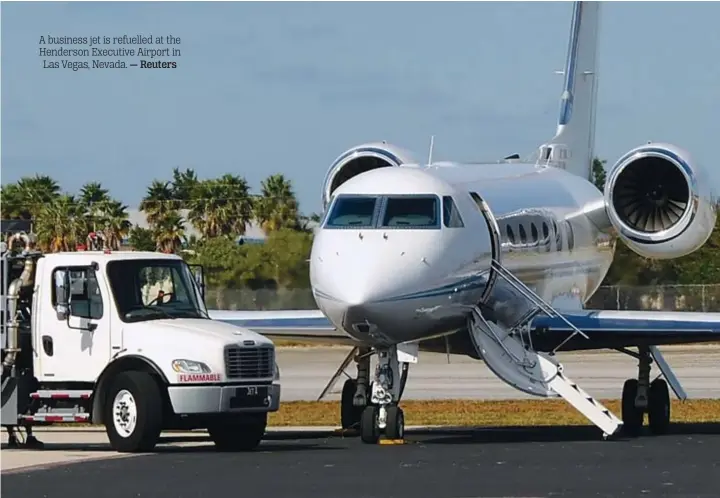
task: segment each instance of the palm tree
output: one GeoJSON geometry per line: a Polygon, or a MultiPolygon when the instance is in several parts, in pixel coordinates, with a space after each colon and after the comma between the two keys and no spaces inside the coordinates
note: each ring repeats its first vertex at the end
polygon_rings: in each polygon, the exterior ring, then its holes
{"type": "Polygon", "coordinates": [[[171,212],[156,224],[153,231],[156,244],[156,249],[162,252],[169,253],[174,253],[180,248],[185,238],[184,219],[176,212],[171,212]]]}
{"type": "Polygon", "coordinates": [[[145,212],[148,223],[152,226],[162,222],[169,214],[177,214],[177,203],[174,199],[172,190],[169,182],[163,182],[155,179],[148,188],[146,195],[142,200],[139,207],[141,211],[145,212]]]}
{"type": "Polygon", "coordinates": [[[49,202],[57,198],[60,194],[60,188],[58,183],[49,176],[37,174],[33,177],[27,177],[21,178],[18,182],[19,188],[25,192],[25,194],[42,203],[49,202]]]}
{"type": "Polygon", "coordinates": [[[255,207],[255,216],[257,220],[266,234],[285,228],[292,228],[297,229],[299,221],[298,204],[290,181],[286,179],[283,174],[273,174],[261,183],[261,188],[262,192],[261,197],[256,200],[255,207]]]}
{"type": "Polygon", "coordinates": [[[84,241],[85,235],[85,225],[84,214],[81,206],[72,195],[66,194],[43,206],[39,212],[35,221],[35,232],[40,246],[43,250],[51,252],[66,251],[74,251],[79,242],[84,241]]]}
{"type": "Polygon", "coordinates": [[[131,224],[128,219],[127,206],[116,200],[109,199],[101,204],[101,217],[103,225],[103,232],[107,246],[110,250],[119,250],[123,238],[129,235],[131,224]]]}
{"type": "Polygon", "coordinates": [[[204,238],[211,238],[220,236],[232,237],[244,234],[247,224],[252,220],[252,204],[249,192],[249,187],[245,179],[234,175],[227,174],[218,179],[201,181],[193,191],[193,195],[188,204],[189,211],[188,218],[201,233],[204,238]]]}
{"type": "Polygon", "coordinates": [[[314,228],[321,220],[321,215],[317,213],[312,213],[309,215],[300,215],[298,219],[298,230],[312,233],[314,228]]]}
{"type": "Polygon", "coordinates": [[[178,209],[188,209],[188,203],[192,197],[194,190],[198,185],[200,183],[194,170],[189,168],[182,172],[177,167],[173,169],[172,192],[173,198],[178,200],[178,209]]]}
{"type": "Polygon", "coordinates": [[[2,215],[4,219],[14,219],[31,220],[32,216],[28,199],[18,185],[18,183],[3,185],[0,189],[0,199],[2,199],[2,215]]]}
{"type": "Polygon", "coordinates": [[[80,192],[80,201],[84,207],[88,225],[88,232],[93,232],[97,231],[97,223],[103,210],[103,204],[110,200],[108,190],[103,188],[99,182],[89,182],[82,186],[80,192]]]}
{"type": "Polygon", "coordinates": [[[2,187],[2,203],[3,217],[11,219],[35,220],[45,206],[51,203],[59,197],[60,193],[60,188],[56,181],[46,175],[37,174],[33,177],[23,177],[17,183],[8,185],[2,187]]]}

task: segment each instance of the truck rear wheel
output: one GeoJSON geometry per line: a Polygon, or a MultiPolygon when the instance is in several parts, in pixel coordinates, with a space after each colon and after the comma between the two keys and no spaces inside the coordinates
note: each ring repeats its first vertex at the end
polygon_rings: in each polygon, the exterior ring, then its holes
{"type": "Polygon", "coordinates": [[[208,427],[209,434],[217,449],[221,451],[251,451],[258,447],[265,433],[267,424],[267,413],[251,413],[247,414],[240,414],[234,417],[225,419],[217,422],[208,427]]]}
{"type": "Polygon", "coordinates": [[[151,375],[144,372],[131,371],[119,373],[112,382],[106,398],[104,419],[107,434],[112,448],[120,452],[136,452],[151,451],[157,443],[162,429],[163,415],[163,406],[160,388],[151,375]]]}

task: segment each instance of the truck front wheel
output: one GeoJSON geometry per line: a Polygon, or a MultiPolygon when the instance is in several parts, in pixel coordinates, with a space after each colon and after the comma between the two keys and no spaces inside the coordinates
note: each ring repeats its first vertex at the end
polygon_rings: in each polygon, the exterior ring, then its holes
{"type": "Polygon", "coordinates": [[[251,413],[247,414],[242,414],[229,418],[225,418],[214,423],[208,427],[209,434],[217,449],[221,451],[251,451],[258,447],[265,433],[267,424],[267,413],[251,413]]]}
{"type": "Polygon", "coordinates": [[[118,374],[113,381],[106,397],[104,420],[107,434],[112,448],[120,452],[136,452],[151,451],[157,443],[162,429],[163,415],[163,408],[161,392],[158,385],[150,374],[138,371],[129,371],[118,374]]]}

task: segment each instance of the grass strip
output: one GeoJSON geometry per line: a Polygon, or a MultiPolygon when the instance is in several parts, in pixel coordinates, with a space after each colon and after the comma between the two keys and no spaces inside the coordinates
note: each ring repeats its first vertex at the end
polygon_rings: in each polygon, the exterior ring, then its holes
{"type": "MultiPolygon", "coordinates": [[[[430,401],[412,400],[403,401],[401,405],[405,414],[405,424],[410,425],[471,426],[542,426],[565,425],[592,425],[589,421],[565,401],[553,399],[535,400],[437,400],[430,401]]],[[[279,411],[269,415],[269,426],[339,426],[339,401],[305,402],[282,402],[279,411]]],[[[671,417],[672,422],[697,423],[720,422],[720,400],[712,399],[695,399],[686,401],[672,400],[671,417]]],[[[601,402],[617,416],[621,413],[619,400],[602,400],[601,402]]]]}
{"type": "MultiPolygon", "coordinates": [[[[565,401],[556,399],[525,400],[408,400],[400,403],[404,411],[406,425],[466,427],[494,426],[546,426],[591,425],[589,421],[565,401]]],[[[281,403],[279,411],[270,413],[268,423],[271,427],[306,426],[339,426],[340,416],[340,401],[296,401],[281,403]]],[[[695,399],[686,401],[672,400],[671,421],[685,423],[720,423],[720,399],[695,399]]],[[[620,400],[601,400],[602,404],[619,417],[621,412],[620,400]]],[[[77,424],[61,423],[54,426],[88,427],[96,424],[77,424]]]]}

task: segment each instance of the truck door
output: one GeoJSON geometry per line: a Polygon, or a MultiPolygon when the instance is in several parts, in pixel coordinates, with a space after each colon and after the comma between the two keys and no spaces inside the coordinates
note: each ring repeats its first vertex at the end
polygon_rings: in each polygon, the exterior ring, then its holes
{"type": "Polygon", "coordinates": [[[100,277],[96,266],[88,267],[58,267],[53,269],[50,281],[46,283],[50,292],[46,292],[46,300],[42,315],[42,325],[37,333],[41,336],[36,344],[40,344],[40,380],[48,382],[73,381],[92,382],[97,378],[109,361],[111,349],[109,292],[105,280],[100,277]]]}

